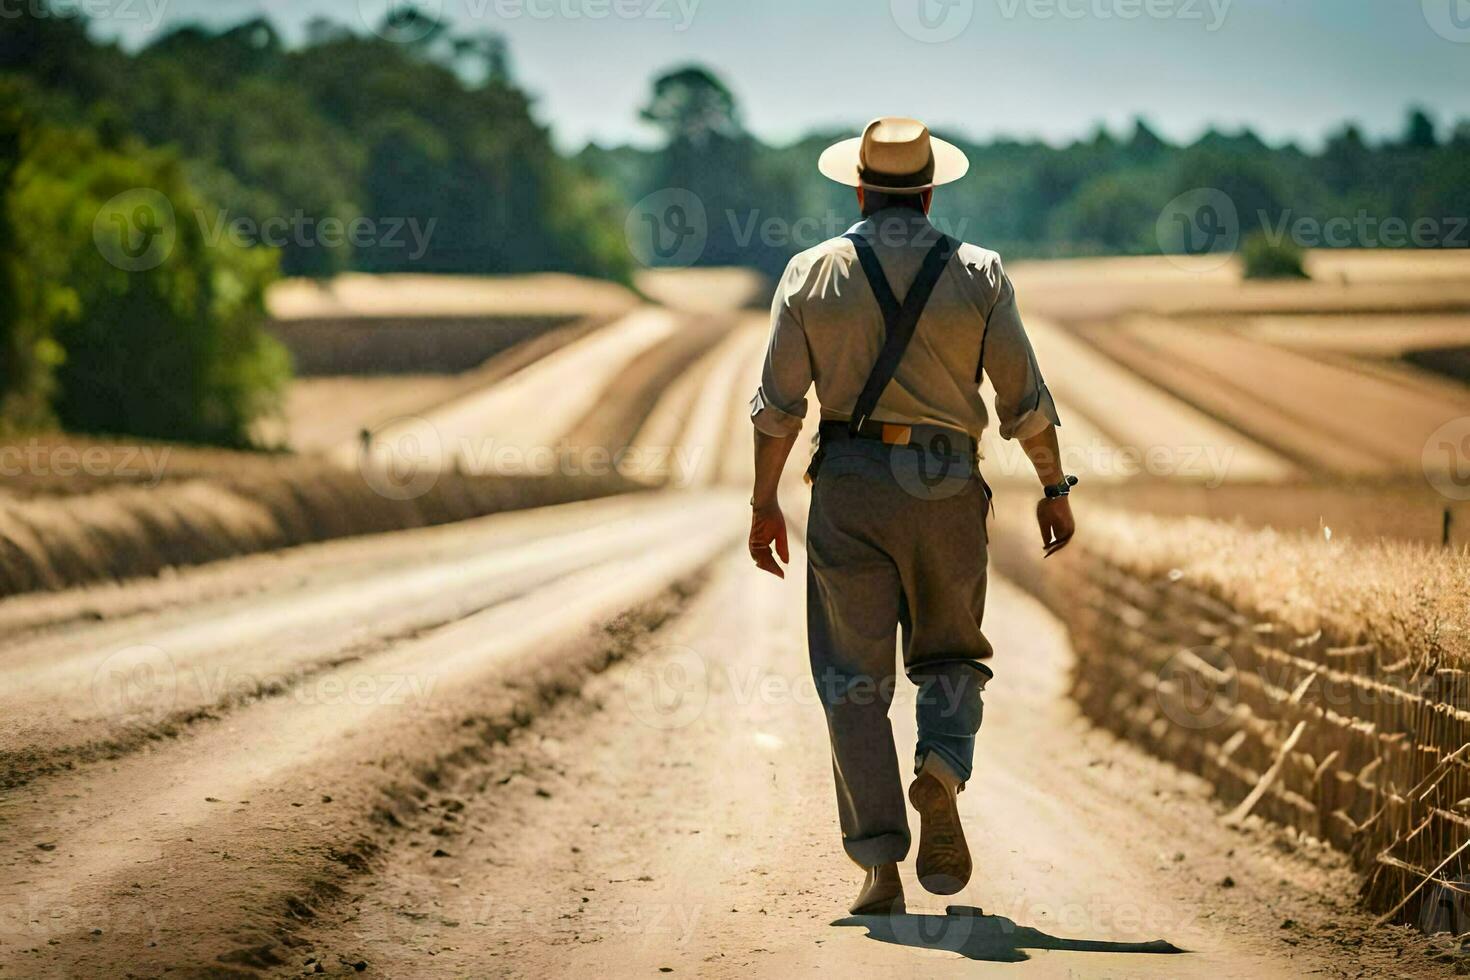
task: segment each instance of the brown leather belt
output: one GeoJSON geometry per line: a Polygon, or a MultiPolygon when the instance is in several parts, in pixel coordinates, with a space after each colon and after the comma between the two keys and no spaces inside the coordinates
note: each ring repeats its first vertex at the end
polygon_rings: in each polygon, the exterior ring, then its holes
{"type": "Polygon", "coordinates": [[[877,441],[889,445],[915,445],[934,453],[976,455],[977,441],[966,432],[938,425],[902,425],[868,420],[851,432],[849,422],[830,420],[819,424],[819,438],[821,442],[834,442],[854,438],[877,441]]]}

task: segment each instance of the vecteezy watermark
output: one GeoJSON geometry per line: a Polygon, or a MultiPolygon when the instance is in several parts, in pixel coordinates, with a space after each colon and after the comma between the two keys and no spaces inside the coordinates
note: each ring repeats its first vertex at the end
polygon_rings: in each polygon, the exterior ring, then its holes
{"type": "Polygon", "coordinates": [[[923,43],[942,43],[958,37],[966,28],[973,18],[976,0],[890,0],[890,14],[896,25],[908,36],[923,43]]]}
{"type": "Polygon", "coordinates": [[[1170,656],[1158,670],[1155,694],[1163,714],[1176,724],[1188,729],[1203,729],[1215,727],[1230,717],[1238,696],[1238,678],[1234,663],[1226,651],[1212,647],[1195,647],[1180,650],[1170,656]]]}
{"type": "Polygon", "coordinates": [[[416,499],[431,491],[445,471],[467,476],[609,477],[614,475],[637,481],[684,489],[693,484],[705,452],[703,446],[687,445],[672,446],[639,444],[617,447],[568,443],[525,445],[498,442],[495,438],[460,436],[446,439],[432,422],[419,416],[397,418],[365,436],[357,457],[359,471],[371,489],[390,500],[416,499]]]}
{"type": "MultiPolygon", "coordinates": [[[[227,242],[239,248],[261,247],[342,248],[405,250],[408,261],[418,261],[427,253],[438,218],[359,216],[347,219],[331,216],[317,218],[300,209],[288,215],[278,215],[261,219],[220,210],[195,209],[193,214],[205,246],[216,248],[227,242]]],[[[105,260],[123,271],[140,272],[157,268],[169,258],[177,243],[179,218],[170,200],[158,190],[144,187],[123,192],[102,205],[93,221],[94,242],[105,260]]]]}
{"type": "Polygon", "coordinates": [[[702,199],[691,191],[681,188],[665,188],[645,196],[632,207],[625,220],[625,236],[632,254],[643,266],[683,268],[695,264],[705,251],[709,235],[708,216],[702,199]]]}
{"type": "MultiPolygon", "coordinates": [[[[837,211],[793,216],[769,213],[758,209],[728,209],[712,214],[696,193],[682,188],[666,188],[648,195],[635,204],[625,219],[625,235],[633,256],[646,267],[680,268],[694,265],[703,257],[715,232],[722,233],[721,241],[741,250],[756,248],[801,251],[843,234],[852,223],[852,215],[837,211]]],[[[916,226],[906,218],[878,223],[873,234],[880,243],[896,246],[910,242],[921,246],[933,243],[916,237],[916,226]]],[[[966,216],[952,222],[941,215],[917,228],[918,235],[941,233],[963,240],[970,219],[966,216]]]]}
{"type": "Polygon", "coordinates": [[[427,702],[432,696],[439,680],[438,675],[388,672],[377,673],[347,668],[319,673],[287,669],[271,672],[250,671],[233,664],[196,664],[180,667],[168,653],[157,646],[141,645],[117,650],[107,655],[94,670],[91,686],[92,703],[106,714],[121,718],[164,716],[176,707],[181,687],[211,706],[237,703],[265,696],[290,698],[300,705],[321,706],[360,705],[398,705],[427,702]]]}
{"type": "Polygon", "coordinates": [[[146,271],[159,267],[171,254],[176,244],[178,232],[174,208],[168,198],[153,188],[135,188],[114,196],[100,208],[93,222],[93,240],[103,258],[118,269],[131,272],[146,271]]]}
{"type": "Polygon", "coordinates": [[[441,27],[443,22],[443,0],[358,0],[357,6],[361,21],[367,28],[386,40],[408,44],[422,41],[441,27]]]}
{"type": "Polygon", "coordinates": [[[522,938],[532,932],[545,929],[548,919],[568,920],[580,932],[604,936],[659,936],[661,945],[687,946],[698,938],[705,907],[691,901],[662,902],[621,900],[605,894],[595,902],[586,897],[555,898],[548,904],[524,904],[520,898],[510,903],[497,895],[478,897],[456,895],[445,895],[441,924],[446,917],[454,925],[466,923],[477,927],[481,934],[522,938]]]}
{"type": "MultiPolygon", "coordinates": [[[[1229,478],[1237,447],[1225,445],[1116,445],[1095,437],[1086,441],[1068,441],[1061,443],[1060,467],[1085,479],[1122,480],[1144,477],[1188,481],[1215,490],[1229,478]]],[[[953,450],[941,446],[924,454],[919,447],[896,447],[890,458],[895,476],[906,490],[922,499],[939,499],[965,490],[969,464],[960,454],[964,449],[955,444],[953,450]]],[[[979,472],[988,479],[1030,479],[1034,474],[1034,464],[1020,451],[989,452],[979,463],[979,472]]]]}
{"type": "Polygon", "coordinates": [[[624,677],[623,692],[629,711],[641,722],[656,729],[671,730],[686,727],[702,715],[709,698],[710,688],[709,667],[700,653],[688,647],[669,645],[651,651],[634,664],[624,677]]]}
{"type": "Polygon", "coordinates": [[[1203,273],[1217,269],[1230,262],[1240,242],[1241,232],[1239,212],[1232,198],[1217,188],[1196,188],[1180,195],[1169,202],[1161,212],[1156,224],[1156,235],[1161,251],[1175,264],[1188,272],[1203,273]]]}
{"type": "Polygon", "coordinates": [[[427,674],[341,670],[318,674],[308,674],[302,671],[283,671],[260,673],[242,670],[232,665],[202,666],[196,665],[186,670],[186,676],[207,704],[226,704],[267,696],[280,697],[304,706],[397,706],[428,703],[439,681],[439,675],[427,674]]]}
{"type": "Polygon", "coordinates": [[[805,672],[790,676],[755,665],[714,659],[686,646],[668,645],[651,651],[634,662],[622,678],[623,702],[631,715],[646,725],[666,731],[688,727],[705,714],[713,691],[723,692],[735,706],[866,706],[882,704],[916,710],[922,703],[927,713],[950,719],[972,709],[974,693],[984,688],[966,675],[932,674],[920,685],[891,672],[883,676],[826,669],[815,675],[805,672]]]}
{"type": "Polygon", "coordinates": [[[1361,208],[1353,217],[1341,215],[1327,218],[1297,215],[1288,208],[1274,222],[1264,210],[1256,213],[1266,240],[1274,247],[1288,241],[1300,248],[1470,248],[1470,217],[1419,217],[1411,219],[1396,216],[1378,217],[1361,208]]]}
{"type": "Polygon", "coordinates": [[[600,21],[609,19],[672,22],[674,31],[683,33],[692,25],[701,0],[465,0],[465,8],[472,19],[515,20],[525,18],[536,20],[579,20],[600,21]]]}
{"type": "Polygon", "coordinates": [[[361,215],[347,220],[333,216],[316,218],[299,209],[289,215],[276,215],[263,220],[241,215],[231,216],[227,210],[219,209],[211,213],[201,208],[194,211],[206,244],[214,248],[227,240],[236,247],[245,248],[264,246],[279,249],[292,245],[301,248],[341,248],[407,250],[406,259],[416,262],[426,254],[438,219],[433,216],[422,223],[417,217],[395,217],[373,218],[361,215]]]}
{"type": "Polygon", "coordinates": [[[1470,500],[1470,416],[1464,416],[1446,422],[1431,435],[1424,445],[1421,460],[1425,475],[1432,487],[1448,499],[1460,501],[1470,500]]]}
{"type": "MultiPolygon", "coordinates": [[[[850,216],[839,211],[830,211],[822,215],[805,215],[794,218],[766,214],[757,208],[744,213],[728,208],[724,214],[732,240],[738,248],[748,248],[755,244],[768,248],[802,250],[839,236],[846,231],[851,221],[850,216]]],[[[968,216],[952,222],[941,214],[917,226],[912,221],[903,218],[877,221],[873,228],[874,238],[878,243],[894,247],[910,244],[925,248],[938,242],[936,232],[962,241],[969,224],[968,216]]]]}
{"type": "MultiPolygon", "coordinates": [[[[1470,691],[1456,675],[1441,673],[1429,677],[1405,671],[1378,670],[1369,682],[1364,674],[1306,666],[1295,656],[1258,656],[1248,669],[1238,660],[1263,642],[1258,633],[1234,642],[1245,644],[1233,651],[1223,646],[1166,647],[1155,649],[1154,691],[1161,713],[1175,724],[1188,729],[1206,729],[1230,722],[1241,705],[1241,677],[1248,673],[1251,689],[1273,692],[1273,700],[1288,700],[1352,718],[1368,718],[1379,704],[1400,704],[1406,695],[1459,709],[1470,707],[1470,691]]],[[[1367,664],[1378,663],[1379,647],[1367,645],[1331,647],[1330,652],[1345,665],[1349,656],[1367,664]]],[[[1326,644],[1320,635],[1293,643],[1294,648],[1313,643],[1326,644]]],[[[1181,575],[1175,571],[1169,578],[1176,581],[1181,575]]]]}
{"type": "Polygon", "coordinates": [[[27,443],[0,446],[0,477],[67,478],[82,476],[135,481],[150,489],[159,485],[166,471],[173,448],[166,446],[91,446],[47,445],[32,437],[27,443]]]}
{"type": "Polygon", "coordinates": [[[0,905],[0,948],[18,948],[22,943],[39,945],[72,937],[101,934],[116,938],[121,936],[140,944],[161,942],[174,918],[172,910],[154,900],[146,893],[134,891],[132,899],[98,901],[94,905],[59,901],[40,890],[26,890],[24,899],[0,905]]]}
{"type": "Polygon", "coordinates": [[[358,458],[359,472],[372,490],[385,498],[399,501],[415,499],[429,492],[437,484],[444,457],[444,446],[437,427],[423,417],[409,416],[392,420],[378,429],[382,435],[372,437],[362,446],[358,458]]]}
{"type": "MultiPolygon", "coordinates": [[[[473,21],[559,20],[596,22],[612,19],[628,21],[639,20],[671,24],[674,31],[681,33],[690,29],[702,0],[463,0],[463,15],[473,21]]],[[[401,43],[415,43],[426,39],[444,24],[444,0],[358,0],[358,12],[363,24],[383,39],[401,43]]]]}
{"type": "Polygon", "coordinates": [[[1445,39],[1457,43],[1470,43],[1470,0],[1422,0],[1422,8],[1425,19],[1434,32],[1445,39]]]}
{"type": "Polygon", "coordinates": [[[164,17],[170,0],[0,0],[0,21],[18,19],[24,17],[36,19],[56,18],[65,19],[80,17],[89,21],[142,22],[150,30],[156,30],[164,17]]]}
{"type": "Polygon", "coordinates": [[[1031,19],[1042,21],[1117,20],[1128,21],[1143,19],[1201,23],[1207,32],[1216,32],[1223,26],[1235,0],[993,0],[1004,19],[1011,20],[1023,15],[1031,19]]]}
{"type": "Polygon", "coordinates": [[[92,703],[109,715],[127,717],[148,713],[155,714],[169,711],[177,700],[178,674],[174,661],[162,650],[155,646],[140,645],[117,650],[107,655],[94,670],[91,686],[92,703]]]}

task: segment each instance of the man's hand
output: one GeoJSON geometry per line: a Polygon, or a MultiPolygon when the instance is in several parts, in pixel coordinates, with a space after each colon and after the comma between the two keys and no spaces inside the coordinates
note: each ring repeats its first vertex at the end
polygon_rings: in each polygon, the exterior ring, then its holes
{"type": "Polygon", "coordinates": [[[768,505],[754,507],[752,511],[751,528],[749,538],[749,552],[758,567],[780,578],[785,578],[784,570],[772,555],[771,544],[775,544],[775,553],[783,563],[789,563],[789,551],[785,519],[779,504],[773,503],[768,505]]]}
{"type": "Polygon", "coordinates": [[[1048,557],[1063,549],[1069,542],[1075,532],[1075,524],[1068,498],[1063,496],[1055,498],[1044,498],[1037,504],[1037,518],[1045,551],[1044,557],[1048,557]]]}

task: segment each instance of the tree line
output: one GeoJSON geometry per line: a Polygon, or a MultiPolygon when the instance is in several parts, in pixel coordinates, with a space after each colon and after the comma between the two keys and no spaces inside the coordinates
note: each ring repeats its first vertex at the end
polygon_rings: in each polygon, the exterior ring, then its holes
{"type": "MultiPolygon", "coordinates": [[[[1165,140],[1140,118],[1125,135],[1101,129],[1066,146],[1002,139],[979,143],[956,133],[936,133],[959,145],[972,160],[969,175],[937,193],[934,215],[947,229],[1017,258],[1150,254],[1202,248],[1234,248],[1257,240],[1304,247],[1470,247],[1470,119],[1441,134],[1424,110],[1409,109],[1401,137],[1371,142],[1356,125],[1345,123],[1314,153],[1293,145],[1272,147],[1248,130],[1228,134],[1212,130],[1186,146],[1165,140]],[[1234,214],[1219,217],[1221,228],[1189,228],[1183,241],[1170,204],[1200,189],[1216,192],[1201,200],[1227,202],[1234,214]]],[[[643,116],[666,133],[661,150],[589,146],[581,155],[590,169],[613,180],[630,206],[665,188],[687,188],[703,203],[708,239],[700,263],[746,264],[778,272],[792,253],[842,231],[857,217],[852,191],[824,179],[814,167],[821,150],[853,130],[816,132],[791,145],[767,146],[745,130],[733,94],[721,79],[696,65],[660,75],[643,116]]],[[[1183,216],[1205,224],[1197,213],[1183,216]]]]}
{"type": "MultiPolygon", "coordinates": [[[[815,172],[820,150],[849,131],[816,132],[790,145],[768,145],[749,132],[729,85],[701,66],[682,66],[654,77],[641,117],[665,134],[658,149],[589,146],[571,158],[560,154],[513,74],[503,38],[452,31],[405,8],[370,35],[318,19],[290,46],[264,18],[220,30],[183,25],[134,52],[94,38],[83,19],[40,7],[36,0],[0,23],[0,429],[60,424],[70,429],[248,446],[253,422],[274,407],[290,370],[287,355],[263,333],[265,290],[277,275],[328,278],[344,271],[488,274],[556,270],[628,282],[638,264],[746,265],[777,273],[793,253],[840,232],[857,217],[853,194],[815,172]],[[640,248],[640,235],[700,235],[693,251],[640,248]],[[638,210],[671,194],[698,207],[699,227],[683,205],[645,216],[638,210]]],[[[1267,144],[1250,132],[1210,133],[1187,145],[1169,142],[1140,119],[1126,135],[1102,131],[1065,146],[1004,139],[978,142],[945,133],[971,156],[971,175],[939,194],[935,214],[950,231],[1017,257],[1139,254],[1192,247],[1170,237],[1169,206],[1181,194],[1207,187],[1228,200],[1238,233],[1206,244],[1226,248],[1268,237],[1292,239],[1304,218],[1349,232],[1311,245],[1374,247],[1361,228],[1432,218],[1432,227],[1403,244],[1460,247],[1455,217],[1470,215],[1470,123],[1442,134],[1425,112],[1414,110],[1401,137],[1374,142],[1346,124],[1318,151],[1267,144]]]]}

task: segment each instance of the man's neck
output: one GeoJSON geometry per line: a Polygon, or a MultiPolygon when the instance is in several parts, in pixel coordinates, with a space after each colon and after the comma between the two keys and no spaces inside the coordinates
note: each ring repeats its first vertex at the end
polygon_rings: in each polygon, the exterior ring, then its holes
{"type": "Polygon", "coordinates": [[[869,226],[869,238],[878,243],[891,245],[907,243],[924,234],[931,233],[933,227],[927,215],[921,210],[899,206],[883,208],[865,216],[864,223],[869,226]]]}

